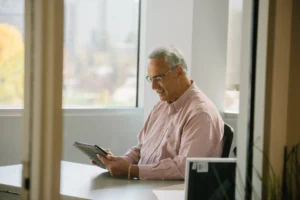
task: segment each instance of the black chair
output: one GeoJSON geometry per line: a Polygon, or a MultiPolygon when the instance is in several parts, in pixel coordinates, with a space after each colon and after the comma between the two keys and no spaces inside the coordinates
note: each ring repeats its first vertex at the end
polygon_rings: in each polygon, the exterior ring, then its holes
{"type": "Polygon", "coordinates": [[[229,125],[225,123],[224,124],[224,128],[223,145],[223,149],[222,156],[223,158],[228,157],[229,157],[231,146],[232,144],[234,131],[232,127],[229,125]]]}
{"type": "Polygon", "coordinates": [[[237,147],[234,147],[233,152],[236,158],[237,154],[237,147]]]}

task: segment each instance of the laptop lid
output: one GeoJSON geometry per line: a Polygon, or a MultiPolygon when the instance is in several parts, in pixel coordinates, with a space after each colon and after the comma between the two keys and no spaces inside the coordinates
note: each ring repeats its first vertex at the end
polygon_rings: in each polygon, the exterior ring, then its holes
{"type": "Polygon", "coordinates": [[[236,158],[187,158],[186,163],[185,188],[185,199],[190,200],[196,200],[200,199],[207,200],[230,200],[235,199],[235,188],[236,158]]]}

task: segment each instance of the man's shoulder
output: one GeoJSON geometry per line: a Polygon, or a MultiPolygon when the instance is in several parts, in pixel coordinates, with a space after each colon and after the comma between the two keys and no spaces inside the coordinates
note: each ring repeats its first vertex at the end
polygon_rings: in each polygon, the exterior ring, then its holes
{"type": "Polygon", "coordinates": [[[200,92],[190,97],[188,104],[187,102],[187,107],[186,109],[188,112],[189,110],[191,115],[207,115],[212,118],[218,117],[220,116],[218,111],[216,107],[212,101],[203,93],[200,90],[200,92]]]}
{"type": "Polygon", "coordinates": [[[190,96],[185,105],[187,108],[198,111],[199,112],[203,111],[207,111],[207,109],[210,103],[210,100],[200,91],[196,91],[198,92],[195,92],[190,96]]]}

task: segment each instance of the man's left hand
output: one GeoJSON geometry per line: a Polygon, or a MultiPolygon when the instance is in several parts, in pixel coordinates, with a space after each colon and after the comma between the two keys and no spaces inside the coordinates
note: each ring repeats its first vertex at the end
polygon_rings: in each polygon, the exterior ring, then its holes
{"type": "Polygon", "coordinates": [[[107,155],[107,157],[104,157],[98,154],[98,158],[102,161],[108,170],[110,172],[111,176],[120,177],[127,177],[128,175],[128,171],[130,164],[128,161],[120,157],[112,156],[114,155],[107,155]]]}

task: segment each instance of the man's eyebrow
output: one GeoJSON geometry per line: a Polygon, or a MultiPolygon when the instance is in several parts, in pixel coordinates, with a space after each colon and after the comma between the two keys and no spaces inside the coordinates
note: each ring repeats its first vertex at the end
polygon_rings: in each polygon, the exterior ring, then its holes
{"type": "Polygon", "coordinates": [[[160,74],[158,75],[156,75],[151,78],[161,77],[163,75],[160,74]]]}
{"type": "MultiPolygon", "coordinates": [[[[161,77],[162,75],[163,74],[159,74],[154,76],[151,78],[161,77]]],[[[147,75],[150,77],[152,76],[147,75]]]]}

